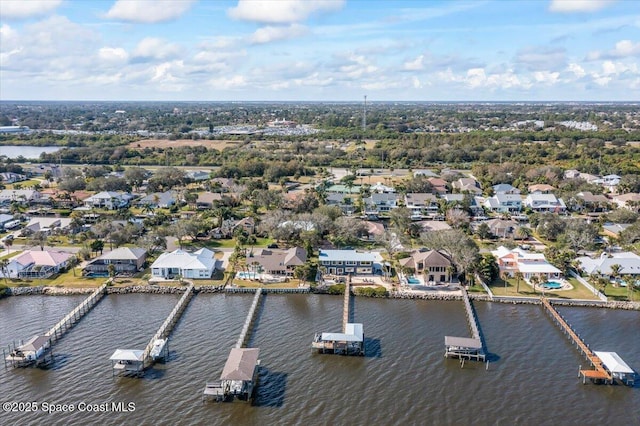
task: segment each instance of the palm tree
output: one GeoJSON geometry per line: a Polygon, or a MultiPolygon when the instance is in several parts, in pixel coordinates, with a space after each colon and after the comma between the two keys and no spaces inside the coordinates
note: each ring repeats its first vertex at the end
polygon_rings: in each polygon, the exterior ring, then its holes
{"type": "Polygon", "coordinates": [[[519,226],[514,232],[514,236],[518,239],[525,240],[529,238],[531,236],[532,232],[531,228],[523,226],[519,226]]]}
{"type": "Polygon", "coordinates": [[[612,264],[610,267],[611,271],[610,276],[610,278],[617,282],[617,280],[621,275],[621,270],[624,268],[619,264],[612,264]]]}
{"type": "Polygon", "coordinates": [[[9,275],[8,268],[9,260],[7,259],[1,259],[0,262],[0,273],[1,271],[5,281],[5,285],[7,283],[8,273],[9,275]]]}
{"type": "Polygon", "coordinates": [[[533,288],[534,294],[536,293],[536,285],[538,285],[541,281],[541,277],[538,275],[534,275],[530,277],[529,280],[533,288]]]}
{"type": "Polygon", "coordinates": [[[520,280],[524,279],[523,278],[523,274],[519,271],[516,271],[514,275],[514,276],[516,280],[517,288],[516,287],[516,292],[519,293],[519,286],[520,280]]]}

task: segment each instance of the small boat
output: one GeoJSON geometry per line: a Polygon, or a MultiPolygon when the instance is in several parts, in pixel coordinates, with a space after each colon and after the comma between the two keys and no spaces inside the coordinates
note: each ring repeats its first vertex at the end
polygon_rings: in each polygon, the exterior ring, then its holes
{"type": "Polygon", "coordinates": [[[150,352],[150,355],[154,362],[160,359],[164,359],[165,355],[166,355],[165,350],[165,348],[167,341],[166,339],[156,339],[152,348],[150,352]]]}

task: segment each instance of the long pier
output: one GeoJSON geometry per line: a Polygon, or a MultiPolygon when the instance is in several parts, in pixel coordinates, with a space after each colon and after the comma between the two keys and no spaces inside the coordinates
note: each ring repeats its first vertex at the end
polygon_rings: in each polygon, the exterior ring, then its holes
{"type": "Polygon", "coordinates": [[[343,312],[343,316],[342,329],[343,333],[346,333],[347,325],[349,322],[350,311],[351,283],[349,279],[345,285],[344,297],[343,312]]]}
{"type": "Polygon", "coordinates": [[[13,366],[44,365],[53,360],[52,351],[52,346],[71,328],[85,316],[102,298],[106,293],[106,289],[107,283],[105,282],[67,315],[41,336],[36,336],[24,345],[16,346],[10,347],[10,355],[5,357],[5,367],[8,361],[13,366]],[[49,361],[46,360],[49,353],[49,361]]]}
{"type": "Polygon", "coordinates": [[[445,357],[460,358],[462,366],[465,359],[472,359],[485,362],[486,358],[486,346],[483,338],[480,332],[479,323],[477,317],[470,300],[468,293],[465,288],[461,288],[467,320],[472,336],[471,338],[456,337],[450,336],[445,336],[445,357]]]}
{"type": "Polygon", "coordinates": [[[151,339],[143,352],[144,363],[145,367],[151,365],[154,361],[151,356],[151,352],[156,344],[157,341],[161,339],[165,339],[165,343],[175,324],[178,321],[194,293],[194,284],[192,283],[188,285],[186,290],[174,308],[160,327],[151,339]]]}
{"type": "Polygon", "coordinates": [[[235,347],[239,349],[244,347],[250,331],[251,326],[254,322],[259,302],[263,293],[262,288],[255,289],[255,295],[251,306],[247,316],[241,332],[236,344],[235,347]]]}
{"type": "Polygon", "coordinates": [[[572,341],[594,368],[593,370],[587,370],[579,369],[579,377],[583,377],[583,383],[588,378],[594,380],[603,380],[607,383],[613,383],[613,376],[604,368],[602,360],[597,355],[593,353],[589,347],[545,297],[540,298],[543,307],[545,308],[545,312],[549,313],[554,321],[568,338],[572,341]]]}

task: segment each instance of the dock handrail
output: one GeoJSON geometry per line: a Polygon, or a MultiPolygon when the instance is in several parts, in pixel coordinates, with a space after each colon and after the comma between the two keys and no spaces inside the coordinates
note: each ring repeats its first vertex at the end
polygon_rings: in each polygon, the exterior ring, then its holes
{"type": "Polygon", "coordinates": [[[176,323],[180,313],[184,310],[189,299],[193,296],[194,290],[194,284],[190,283],[182,296],[171,312],[149,342],[146,347],[143,353],[143,360],[147,361],[157,339],[166,338],[171,331],[173,326],[176,323]]]}
{"type": "Polygon", "coordinates": [[[342,329],[345,334],[347,325],[349,322],[350,299],[350,293],[351,295],[350,289],[351,285],[350,278],[345,285],[344,297],[343,312],[343,320],[342,329]]]}
{"type": "Polygon", "coordinates": [[[68,314],[45,333],[45,336],[51,337],[54,342],[61,336],[58,332],[60,330],[66,325],[75,317],[80,313],[85,313],[94,305],[99,301],[106,292],[107,283],[105,282],[68,314]]]}
{"type": "Polygon", "coordinates": [[[467,290],[463,287],[461,287],[468,323],[471,330],[472,337],[475,339],[481,339],[481,337],[477,320],[475,313],[471,305],[469,297],[467,290]]]}
{"type": "Polygon", "coordinates": [[[263,292],[261,288],[256,289],[254,298],[246,319],[239,337],[235,346],[237,348],[242,348],[246,341],[247,335],[248,337],[250,327],[254,319],[261,296],[263,292]]]}

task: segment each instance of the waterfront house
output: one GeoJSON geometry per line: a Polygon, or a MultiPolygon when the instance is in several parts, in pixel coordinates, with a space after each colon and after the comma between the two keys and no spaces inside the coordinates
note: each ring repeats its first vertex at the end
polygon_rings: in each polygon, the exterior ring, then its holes
{"type": "Polygon", "coordinates": [[[89,262],[83,269],[83,273],[105,273],[109,272],[109,265],[114,265],[116,273],[134,273],[143,269],[147,254],[146,250],[142,248],[137,248],[121,247],[109,252],[108,252],[89,262]]]}
{"type": "Polygon", "coordinates": [[[450,281],[452,272],[452,263],[449,257],[440,251],[434,250],[417,250],[411,252],[410,256],[399,260],[401,266],[410,270],[414,273],[424,275],[425,282],[433,284],[440,283],[445,283],[450,281]]]}
{"type": "Polygon", "coordinates": [[[301,247],[293,247],[285,250],[281,249],[270,249],[260,248],[251,250],[247,255],[246,262],[248,267],[257,273],[265,273],[277,276],[293,276],[296,267],[304,264],[307,259],[307,253],[305,249],[301,247]]]}
{"type": "Polygon", "coordinates": [[[549,263],[545,258],[544,254],[526,251],[519,248],[510,250],[502,246],[491,252],[497,261],[500,271],[512,277],[518,272],[522,273],[523,277],[528,280],[535,275],[548,279],[557,279],[561,277],[562,273],[559,269],[549,263]]]}
{"type": "Polygon", "coordinates": [[[73,256],[71,253],[57,251],[39,250],[26,250],[9,260],[7,267],[7,277],[12,278],[38,278],[43,279],[48,278],[64,269],[68,264],[69,259],[73,256]]]}
{"type": "Polygon", "coordinates": [[[525,207],[529,208],[534,211],[539,212],[548,212],[561,213],[566,210],[566,206],[563,200],[558,198],[553,194],[546,194],[537,193],[533,194],[529,194],[525,199],[523,203],[525,207]]]}
{"type": "Polygon", "coordinates": [[[111,191],[104,191],[93,195],[83,200],[85,207],[92,208],[102,208],[112,210],[127,207],[130,201],[133,197],[131,194],[111,191]]]}
{"type": "Polygon", "coordinates": [[[579,264],[579,269],[588,275],[599,274],[610,277],[612,273],[612,266],[617,264],[621,266],[619,273],[621,275],[631,276],[636,279],[640,279],[640,256],[631,252],[620,252],[610,254],[604,253],[599,257],[593,258],[586,256],[580,257],[576,259],[579,264]]]}
{"type": "Polygon", "coordinates": [[[371,275],[380,271],[382,258],[377,253],[352,250],[327,250],[321,249],[319,252],[319,264],[321,268],[325,273],[337,275],[371,275]]]}
{"type": "Polygon", "coordinates": [[[203,248],[193,253],[178,249],[170,253],[162,253],[151,266],[151,271],[152,277],[156,278],[173,279],[179,277],[197,279],[207,279],[211,277],[215,269],[216,262],[213,252],[207,248],[203,248]]]}

